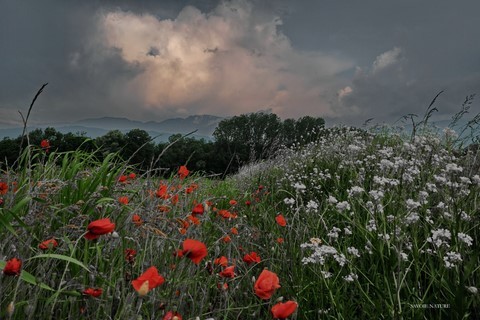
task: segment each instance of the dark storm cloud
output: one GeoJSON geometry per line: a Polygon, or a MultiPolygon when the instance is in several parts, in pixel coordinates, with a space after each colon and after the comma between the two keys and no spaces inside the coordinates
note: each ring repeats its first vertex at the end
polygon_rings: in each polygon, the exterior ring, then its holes
{"type": "MultiPolygon", "coordinates": [[[[337,99],[332,99],[338,121],[358,123],[358,118],[366,119],[373,117],[378,121],[392,121],[408,113],[422,114],[434,96],[441,90],[446,90],[437,101],[438,116],[445,119],[458,110],[465,96],[480,91],[480,44],[476,41],[480,36],[480,21],[478,17],[480,2],[471,0],[458,2],[430,1],[405,1],[397,2],[377,1],[333,2],[319,1],[309,6],[296,6],[284,20],[283,32],[290,38],[295,46],[308,49],[329,50],[353,58],[357,67],[353,73],[345,75],[343,88],[339,90],[337,99]],[[384,54],[392,53],[397,48],[401,54],[390,65],[379,72],[373,71],[375,61],[384,54]]],[[[476,102],[476,112],[480,111],[478,102],[476,102]]]]}
{"type": "Polygon", "coordinates": [[[67,121],[90,116],[109,115],[130,116],[143,114],[141,110],[134,110],[138,101],[124,92],[117,90],[141,71],[141,67],[126,63],[115,48],[106,48],[92,40],[98,32],[98,20],[104,13],[120,8],[141,14],[149,11],[160,18],[173,17],[188,3],[207,8],[213,6],[214,1],[162,1],[160,7],[157,1],[95,1],[89,2],[67,1],[2,1],[0,17],[0,122],[20,121],[17,110],[25,112],[33,97],[43,83],[50,82],[39,99],[32,115],[32,120],[47,121],[54,120],[67,121]]]}
{"type": "MultiPolygon", "coordinates": [[[[358,124],[369,118],[391,122],[408,113],[421,113],[439,90],[446,90],[437,101],[440,117],[447,117],[456,111],[466,95],[480,92],[480,23],[478,17],[480,2],[473,0],[457,2],[432,0],[391,2],[381,1],[286,1],[238,0],[225,2],[232,12],[222,7],[220,1],[201,0],[151,1],[20,1],[2,0],[0,15],[0,122],[20,120],[16,110],[26,110],[34,94],[44,81],[51,83],[39,99],[32,118],[37,121],[69,121],[92,116],[123,116],[144,120],[198,112],[232,114],[270,107],[285,118],[308,114],[326,117],[332,121],[358,124]],[[144,25],[151,29],[138,41],[124,42],[139,36],[128,29],[132,25],[144,25]],[[171,78],[172,91],[165,91],[166,78],[161,78],[170,72],[176,76],[171,78]],[[199,51],[200,62],[182,52],[188,49],[199,51]],[[187,43],[175,50],[165,51],[173,43],[187,43]],[[222,19],[233,30],[223,30],[219,24],[222,19]],[[147,39],[157,39],[161,32],[167,40],[154,42],[147,39]],[[203,82],[192,82],[198,75],[203,71],[203,82]],[[139,58],[127,54],[139,49],[139,58]],[[121,23],[112,19],[114,15],[123,17],[121,23]],[[183,86],[191,91],[174,91],[183,86]],[[206,36],[214,34],[218,42],[206,36]],[[120,37],[117,31],[126,30],[120,37]],[[188,5],[199,10],[186,9],[188,5]],[[179,16],[189,18],[178,21],[179,16]]],[[[479,104],[476,100],[471,112],[479,112],[479,104]]]]}

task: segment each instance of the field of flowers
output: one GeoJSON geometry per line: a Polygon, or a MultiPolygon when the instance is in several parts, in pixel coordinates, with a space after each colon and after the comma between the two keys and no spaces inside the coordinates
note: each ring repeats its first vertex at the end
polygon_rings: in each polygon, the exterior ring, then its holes
{"type": "Polygon", "coordinates": [[[26,149],[17,168],[0,172],[0,305],[0,318],[13,319],[385,319],[480,319],[479,268],[480,211],[478,206],[480,185],[478,150],[460,151],[454,148],[448,136],[425,134],[408,138],[388,133],[371,133],[351,128],[334,128],[321,131],[316,142],[280,151],[275,159],[244,167],[238,174],[223,181],[208,178],[183,166],[169,179],[158,178],[153,171],[140,174],[112,154],[102,162],[97,161],[94,154],[77,152],[60,153],[50,152],[48,142],[26,149]]]}

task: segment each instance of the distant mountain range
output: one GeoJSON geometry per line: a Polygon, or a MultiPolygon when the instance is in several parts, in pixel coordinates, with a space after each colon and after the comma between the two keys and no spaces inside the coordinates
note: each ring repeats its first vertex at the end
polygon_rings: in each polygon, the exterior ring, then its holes
{"type": "MultiPolygon", "coordinates": [[[[85,119],[69,123],[57,123],[29,126],[28,132],[38,128],[44,129],[51,126],[61,133],[74,133],[83,134],[88,137],[95,138],[104,135],[112,130],[119,130],[125,133],[133,129],[138,129],[145,130],[152,138],[157,137],[154,141],[159,142],[167,141],[170,136],[174,134],[185,134],[197,130],[191,137],[201,139],[212,140],[213,133],[219,122],[225,118],[209,115],[195,115],[184,118],[174,118],[165,120],[160,122],[152,121],[145,122],[130,120],[126,118],[108,117],[85,119]]],[[[13,126],[10,124],[0,122],[0,138],[8,137],[15,138],[21,135],[23,128],[13,126]]]]}

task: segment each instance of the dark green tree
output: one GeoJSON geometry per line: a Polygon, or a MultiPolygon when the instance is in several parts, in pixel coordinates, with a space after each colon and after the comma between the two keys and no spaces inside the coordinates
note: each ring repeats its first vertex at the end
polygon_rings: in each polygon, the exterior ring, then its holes
{"type": "Polygon", "coordinates": [[[151,164],[154,156],[155,146],[149,134],[145,130],[137,129],[133,129],[124,135],[125,140],[125,144],[123,149],[123,153],[127,159],[130,159],[130,163],[133,164],[138,165],[144,169],[148,168],[151,164]]]}

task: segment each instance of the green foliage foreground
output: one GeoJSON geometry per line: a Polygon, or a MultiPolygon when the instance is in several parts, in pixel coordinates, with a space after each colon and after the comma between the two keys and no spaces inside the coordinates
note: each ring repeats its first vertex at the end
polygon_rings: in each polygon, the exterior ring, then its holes
{"type": "Polygon", "coordinates": [[[168,319],[168,311],[177,312],[185,319],[273,319],[271,308],[281,300],[298,302],[298,308],[288,319],[465,319],[479,317],[479,214],[479,155],[475,150],[460,155],[441,137],[426,135],[407,140],[395,135],[373,134],[347,128],[325,130],[318,139],[305,146],[287,148],[274,159],[245,167],[236,175],[224,181],[213,181],[194,173],[173,174],[168,180],[152,177],[148,171],[141,175],[112,153],[100,162],[95,153],[75,152],[57,153],[31,147],[26,150],[17,169],[2,172],[0,190],[0,269],[13,257],[23,262],[18,276],[5,274],[0,276],[0,318],[25,319],[168,319]],[[131,283],[154,265],[165,281],[156,288],[136,290],[131,283]],[[262,299],[255,284],[264,268],[278,275],[280,287],[262,299]],[[105,229],[95,241],[84,238],[90,222],[107,217],[115,224],[114,231],[105,229]],[[187,238],[206,244],[207,254],[196,264],[191,250],[181,246],[187,238]],[[244,256],[254,251],[260,258],[252,262],[244,256]],[[57,241],[41,249],[40,243],[50,239],[57,241]]]}

